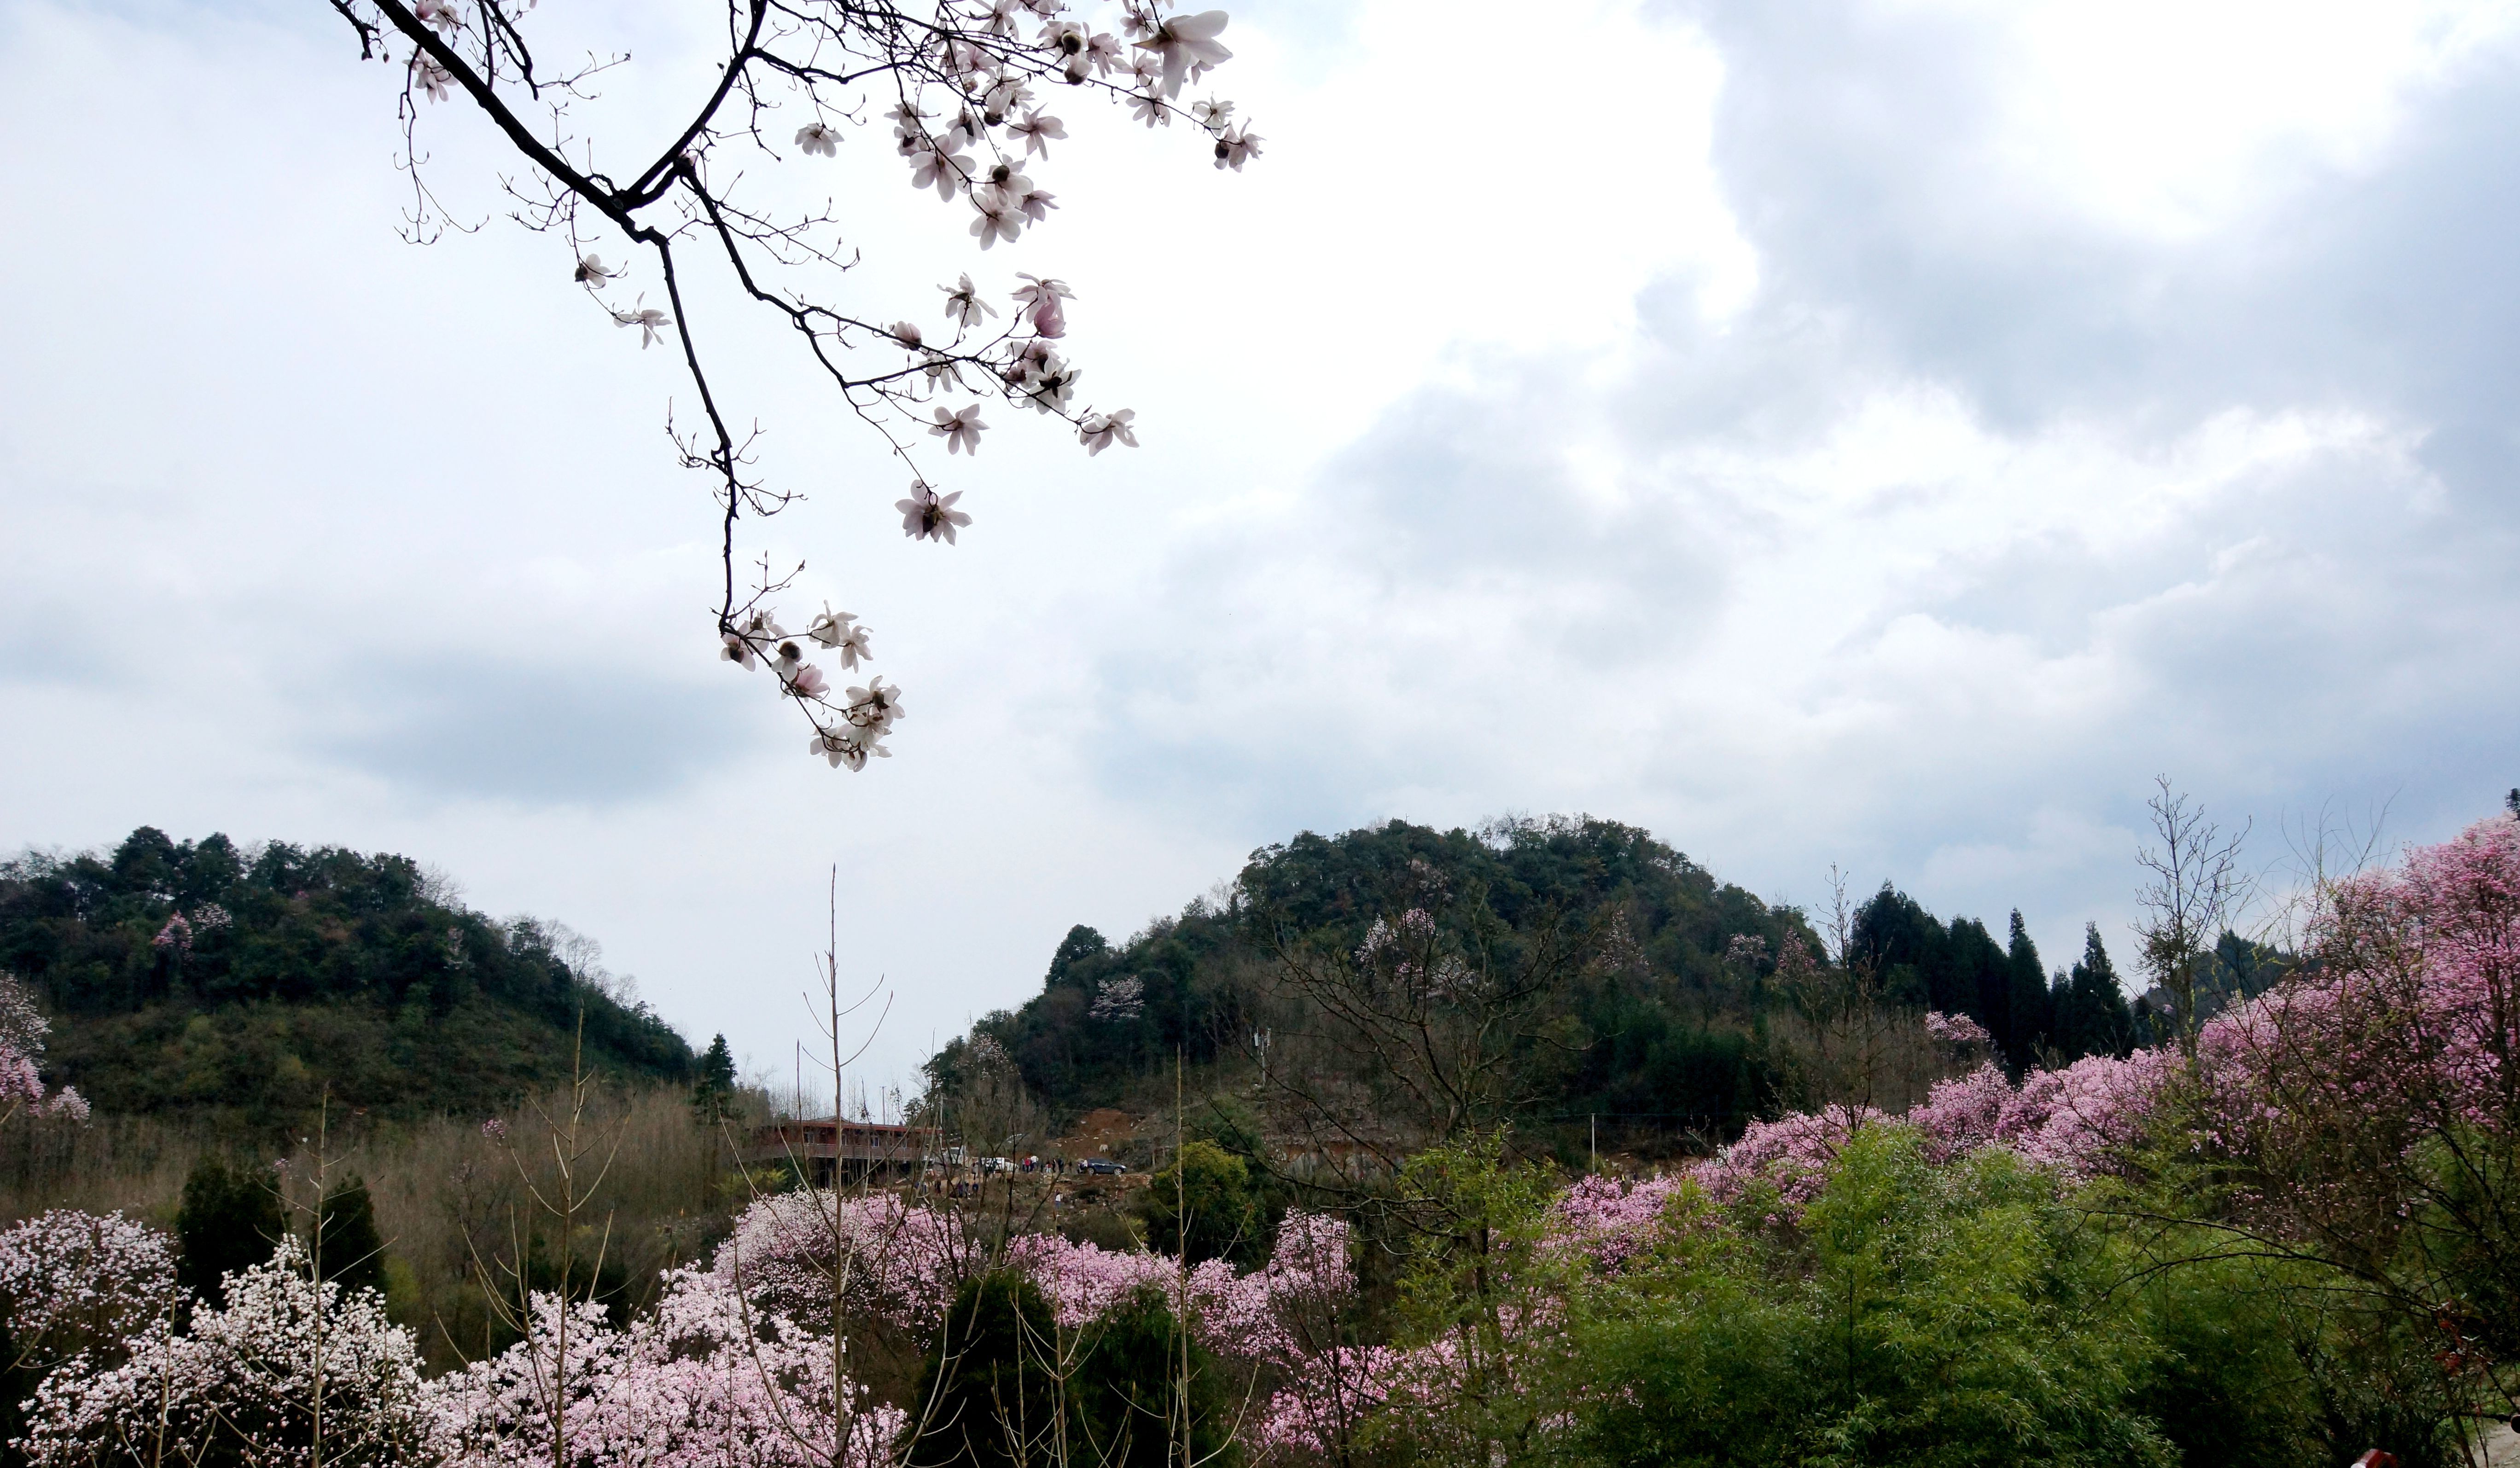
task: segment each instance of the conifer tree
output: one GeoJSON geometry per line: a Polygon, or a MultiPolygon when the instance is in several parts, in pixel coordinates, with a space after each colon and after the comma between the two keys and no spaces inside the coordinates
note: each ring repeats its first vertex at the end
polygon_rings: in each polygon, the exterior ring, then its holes
{"type": "Polygon", "coordinates": [[[696,1114],[704,1125],[714,1127],[728,1112],[736,1090],[737,1077],[736,1068],[726,1040],[722,1033],[715,1036],[698,1062],[698,1077],[694,1087],[693,1105],[696,1114]]]}
{"type": "Polygon", "coordinates": [[[2010,973],[2009,1035],[2004,1038],[2007,1057],[2017,1069],[2029,1063],[2043,1045],[2051,1045],[2055,1022],[2043,964],[2018,909],[2011,912],[2007,958],[2010,973]]]}
{"type": "Polygon", "coordinates": [[[179,1282],[202,1301],[222,1302],[222,1276],[269,1261],[284,1231],[278,1191],[258,1171],[238,1167],[221,1155],[203,1155],[187,1178],[176,1220],[179,1282]]]}
{"type": "Polygon", "coordinates": [[[338,1283],[345,1291],[383,1287],[384,1244],[375,1220],[372,1197],[362,1178],[347,1174],[324,1198],[320,1212],[320,1251],[312,1251],[323,1278],[338,1283]]]}

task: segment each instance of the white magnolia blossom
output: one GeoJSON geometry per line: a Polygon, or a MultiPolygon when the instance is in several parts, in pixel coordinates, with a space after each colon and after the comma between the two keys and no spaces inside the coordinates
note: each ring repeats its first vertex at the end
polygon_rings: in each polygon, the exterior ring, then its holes
{"type": "Polygon", "coordinates": [[[1037,155],[1047,157],[1049,142],[1056,140],[1064,140],[1067,136],[1061,119],[1035,111],[1027,111],[1021,120],[1009,125],[1008,131],[1024,141],[1027,157],[1037,155]]]}
{"type": "Polygon", "coordinates": [[[1088,449],[1090,456],[1096,456],[1115,442],[1134,448],[1139,444],[1132,427],[1134,417],[1133,410],[1122,409],[1106,414],[1090,412],[1080,423],[1080,440],[1088,449]]]}
{"type": "Polygon", "coordinates": [[[998,314],[995,308],[980,300],[972,281],[968,273],[961,276],[957,286],[938,288],[947,293],[946,318],[965,330],[977,326],[984,317],[994,317],[998,314]]]}
{"type": "Polygon", "coordinates": [[[976,213],[969,230],[985,251],[1000,240],[1012,243],[1018,237],[1023,226],[1023,199],[993,186],[974,191],[972,200],[976,213]]]}
{"type": "Polygon", "coordinates": [[[1214,165],[1220,169],[1230,167],[1238,173],[1248,158],[1259,156],[1262,138],[1245,128],[1229,127],[1218,133],[1214,151],[1214,165]]]}
{"type": "Polygon", "coordinates": [[[434,102],[446,101],[454,82],[453,74],[435,60],[423,53],[415,53],[409,65],[411,82],[434,102]]]}
{"type": "MultiPolygon", "coordinates": [[[[720,150],[747,143],[777,157],[767,110],[794,106],[796,154],[834,159],[846,129],[873,124],[842,81],[880,75],[898,92],[883,114],[914,187],[969,206],[968,236],[982,251],[1018,243],[1061,206],[1029,173],[1072,135],[1045,97],[1053,85],[1096,82],[1151,128],[1184,111],[1209,139],[1215,167],[1239,170],[1261,148],[1229,101],[1177,102],[1186,87],[1228,59],[1225,12],[1168,13],[1175,0],[1112,0],[1118,21],[1109,31],[1069,13],[1070,0],[943,0],[931,20],[892,28],[896,13],[842,5],[801,29],[775,23],[756,45],[739,45],[714,95],[674,155],[633,183],[535,155],[552,201],[527,194],[523,221],[573,242],[572,277],[620,327],[638,329],[642,351],[666,339],[700,388],[708,426],[675,438],[687,464],[712,473],[725,514],[723,554],[732,571],[737,518],[774,513],[795,496],[749,481],[688,325],[658,307],[616,307],[605,288],[627,273],[585,247],[583,208],[624,227],[633,245],[656,245],[693,226],[716,232],[751,297],[784,305],[853,408],[880,423],[915,481],[898,505],[907,538],[952,543],[972,518],[918,473],[930,444],[903,430],[923,425],[949,456],[977,455],[989,395],[1065,420],[1089,453],[1137,444],[1131,411],[1096,412],[1077,401],[1082,370],[1053,348],[1067,339],[1069,288],[1051,276],[1019,275],[1005,321],[968,273],[942,289],[952,338],[929,342],[919,324],[832,306],[764,279],[775,270],[850,269],[853,252],[828,239],[831,211],[771,218],[731,197],[742,168],[717,168],[720,150]],[[869,349],[905,351],[907,363],[867,369],[841,360],[869,349]],[[753,108],[746,121],[717,115],[730,96],[753,108]],[[855,58],[843,67],[825,43],[855,58]]],[[[793,644],[760,603],[778,589],[766,566],[752,601],[719,625],[719,657],[750,672],[767,662],[780,693],[800,703],[817,728],[813,751],[852,770],[888,753],[879,741],[899,716],[898,693],[879,680],[838,694],[803,652],[823,646],[850,673],[873,657],[866,629],[830,608],[793,644]]],[[[515,23],[534,1],[409,0],[403,22],[428,27],[408,59],[408,90],[441,101],[463,91],[515,138],[521,105],[565,111],[579,79],[537,79],[515,23]]],[[[365,0],[337,4],[371,42],[365,0]]],[[[163,941],[179,946],[189,931],[176,926],[163,941]]]]}
{"type": "Polygon", "coordinates": [[[617,326],[636,327],[641,331],[641,344],[643,350],[654,344],[660,337],[660,328],[673,325],[671,318],[659,309],[641,306],[629,311],[615,310],[612,314],[617,326]]]}
{"type": "Polygon", "coordinates": [[[970,524],[971,515],[952,508],[962,495],[960,490],[939,497],[925,482],[914,480],[909,498],[897,502],[896,508],[903,512],[904,535],[919,540],[939,539],[948,544],[955,544],[958,528],[970,524]]]}
{"type": "Polygon", "coordinates": [[[980,406],[972,403],[955,412],[939,406],[933,410],[934,423],[928,430],[930,435],[945,438],[948,454],[967,453],[975,456],[980,434],[988,425],[979,418],[980,406]]]}
{"type": "Polygon", "coordinates": [[[1208,11],[1193,15],[1165,18],[1136,44],[1161,61],[1163,96],[1176,97],[1182,85],[1231,58],[1233,53],[1215,39],[1226,27],[1229,18],[1224,11],[1208,11]]]}
{"type": "Polygon", "coordinates": [[[809,629],[809,636],[823,646],[836,651],[843,670],[855,670],[862,657],[871,657],[870,629],[855,624],[853,613],[832,611],[828,604],[809,629]]]}

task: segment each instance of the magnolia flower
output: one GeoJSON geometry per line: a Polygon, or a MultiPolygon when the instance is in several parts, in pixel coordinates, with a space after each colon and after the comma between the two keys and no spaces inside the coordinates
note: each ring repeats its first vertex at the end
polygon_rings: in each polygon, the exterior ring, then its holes
{"type": "Polygon", "coordinates": [[[890,334],[898,341],[907,347],[918,348],[922,344],[922,336],[919,329],[913,324],[907,321],[898,321],[889,328],[890,334]]]}
{"type": "Polygon", "coordinates": [[[722,636],[721,659],[735,662],[747,671],[755,667],[755,652],[751,644],[738,634],[730,632],[722,636]]]}
{"type": "Polygon", "coordinates": [[[965,330],[977,325],[983,316],[993,317],[998,314],[995,309],[979,299],[970,277],[964,273],[955,287],[939,287],[947,293],[946,318],[965,330]]]}
{"type": "Polygon", "coordinates": [[[1024,199],[998,188],[992,187],[974,192],[972,200],[976,214],[969,231],[978,241],[980,247],[985,250],[1002,239],[1012,244],[1018,236],[1023,226],[1024,199]]]}
{"type": "Polygon", "coordinates": [[[1107,32],[1098,32],[1088,40],[1085,55],[1090,58],[1099,73],[1106,75],[1123,68],[1126,64],[1124,45],[1118,37],[1107,32]]]}
{"type": "Polygon", "coordinates": [[[1018,206],[1023,216],[1034,224],[1045,221],[1047,212],[1057,207],[1054,194],[1037,188],[1027,188],[1020,197],[1018,206]]]}
{"type": "Polygon", "coordinates": [[[1193,119],[1212,132],[1220,132],[1227,126],[1228,121],[1235,110],[1235,104],[1210,99],[1193,104],[1191,110],[1193,119]]]}
{"type": "Polygon", "coordinates": [[[1246,159],[1260,156],[1261,137],[1249,132],[1247,126],[1240,128],[1229,127],[1218,133],[1214,150],[1215,166],[1221,169],[1230,167],[1238,172],[1246,159]]]}
{"type": "Polygon", "coordinates": [[[450,34],[462,28],[463,22],[452,0],[416,0],[412,8],[416,19],[445,34],[450,34]]]}
{"type": "Polygon", "coordinates": [[[940,406],[932,411],[936,423],[928,429],[932,436],[946,438],[949,454],[966,453],[975,456],[980,433],[988,426],[979,417],[980,406],[975,403],[954,412],[940,406]]]}
{"type": "Polygon", "coordinates": [[[972,173],[971,159],[962,154],[940,144],[914,156],[913,188],[934,188],[942,200],[950,200],[955,192],[972,173]]]}
{"type": "Polygon", "coordinates": [[[1214,38],[1225,28],[1229,18],[1224,11],[1208,11],[1193,15],[1169,17],[1156,25],[1148,37],[1136,43],[1140,49],[1152,53],[1162,64],[1163,92],[1167,98],[1177,96],[1182,84],[1231,58],[1233,53],[1214,38]]]}
{"type": "Polygon", "coordinates": [[[740,615],[739,630],[750,637],[763,641],[775,641],[786,636],[785,630],[777,621],[770,609],[757,607],[740,615]]]}
{"type": "Polygon", "coordinates": [[[951,153],[960,152],[977,145],[985,136],[984,124],[967,108],[959,113],[951,124],[937,137],[935,145],[939,150],[951,153]]]}
{"type": "Polygon", "coordinates": [[[871,731],[870,737],[879,737],[902,717],[901,692],[898,688],[884,688],[881,677],[876,677],[866,688],[852,687],[847,690],[848,713],[852,723],[861,729],[871,731]]]}
{"type": "Polygon", "coordinates": [[[433,59],[424,54],[415,54],[410,64],[410,80],[433,101],[443,101],[447,99],[454,80],[453,74],[433,59]]]}
{"type": "Polygon", "coordinates": [[[1080,424],[1080,442],[1089,447],[1089,455],[1098,455],[1114,441],[1133,448],[1139,445],[1133,430],[1134,411],[1123,409],[1108,414],[1089,413],[1080,424]]]}
{"type": "Polygon", "coordinates": [[[910,497],[896,503],[896,508],[902,512],[905,536],[919,540],[939,539],[948,544],[955,544],[958,529],[970,523],[971,515],[952,508],[962,495],[960,490],[938,497],[924,481],[914,480],[910,497]]]}
{"type": "Polygon", "coordinates": [[[835,651],[844,670],[854,670],[862,657],[871,658],[870,630],[854,624],[853,613],[833,612],[827,605],[808,632],[819,645],[835,651]]]}
{"type": "Polygon", "coordinates": [[[794,696],[801,698],[818,698],[827,691],[829,686],[825,674],[814,665],[804,664],[784,681],[786,690],[794,696]]]}
{"type": "Polygon", "coordinates": [[[1049,141],[1066,139],[1062,121],[1055,116],[1047,116],[1037,111],[1028,111],[1021,121],[1010,125],[1009,132],[1024,140],[1027,157],[1037,154],[1046,156],[1049,141]]]}
{"type": "Polygon", "coordinates": [[[843,766],[854,772],[863,770],[868,757],[889,758],[890,752],[878,742],[879,734],[872,737],[865,732],[844,724],[819,733],[809,742],[808,753],[825,757],[834,770],[843,766]]]}
{"type": "Polygon", "coordinates": [[[1031,100],[1032,92],[1027,82],[1019,76],[1008,78],[991,87],[983,100],[983,107],[993,125],[1000,122],[1031,100]]]}
{"type": "Polygon", "coordinates": [[[638,326],[642,332],[642,345],[643,351],[659,339],[659,328],[672,325],[672,321],[659,308],[642,308],[630,311],[615,310],[612,314],[617,325],[624,327],[638,326]]]}
{"type": "Polygon", "coordinates": [[[1035,332],[1041,335],[1055,338],[1064,334],[1065,327],[1061,300],[1073,298],[1073,292],[1063,282],[1051,278],[1041,278],[1019,272],[1018,279],[1028,283],[1012,291],[1013,297],[1022,307],[1018,317],[1028,316],[1035,332]]]}
{"type": "Polygon", "coordinates": [[[1017,22],[1029,9],[1024,0],[993,0],[988,20],[988,28],[992,33],[1012,36],[1015,34],[1017,22]]]}
{"type": "Polygon", "coordinates": [[[1054,356],[1037,370],[1026,374],[1022,386],[1035,411],[1046,414],[1055,411],[1063,413],[1082,372],[1054,356]]]}
{"type": "Polygon", "coordinates": [[[1161,97],[1150,91],[1132,93],[1130,100],[1132,120],[1142,121],[1150,128],[1169,125],[1170,113],[1161,97]]]}
{"type": "Polygon", "coordinates": [[[835,156],[840,134],[817,120],[799,129],[794,136],[795,144],[804,154],[835,156]]]}
{"type": "Polygon", "coordinates": [[[593,284],[600,281],[616,278],[625,272],[621,269],[608,268],[598,255],[590,253],[579,260],[573,274],[573,280],[580,284],[593,284]]]}
{"type": "Polygon", "coordinates": [[[1083,23],[1070,20],[1050,20],[1042,25],[1038,38],[1038,44],[1070,58],[1086,55],[1089,43],[1089,33],[1083,23]]]}

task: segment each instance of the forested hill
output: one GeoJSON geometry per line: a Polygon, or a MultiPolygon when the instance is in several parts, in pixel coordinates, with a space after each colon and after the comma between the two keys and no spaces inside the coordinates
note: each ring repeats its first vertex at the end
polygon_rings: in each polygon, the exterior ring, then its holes
{"type": "Polygon", "coordinates": [[[619,1075],[685,1081],[696,1063],[687,1042],[643,1005],[615,1001],[584,939],[529,918],[499,922],[471,910],[407,857],[276,843],[242,848],[222,834],[183,843],[142,826],[112,852],[60,857],[31,853],[0,866],[0,966],[32,984],[53,1025],[44,1065],[47,1081],[76,1086],[101,1112],[221,1112],[251,1126],[288,1127],[302,1123],[329,1088],[335,1107],[388,1118],[450,1112],[487,1114],[568,1076],[572,1034],[582,1012],[589,1067],[619,1075]]]}
{"type": "MultiPolygon", "coordinates": [[[[1029,1092],[1060,1122],[1098,1106],[1122,1104],[1169,1065],[1177,1051],[1193,1066],[1233,1058],[1258,1025],[1302,1023],[1270,974],[1290,942],[1318,953],[1347,953],[1413,903],[1401,889],[1433,882],[1509,948],[1556,922],[1616,919],[1620,960],[1590,963],[1554,997],[1530,1060],[1547,1074],[1532,1123],[1603,1121],[1642,1137],[1725,1134],[1781,1103],[1795,1061],[1774,1031],[1785,1002],[1773,978],[1789,934],[1813,953],[1822,946],[1800,911],[1767,904],[1636,827],[1591,818],[1552,818],[1444,831],[1395,822],[1328,837],[1311,833],[1255,852],[1223,901],[1200,900],[1117,946],[1089,926],[1072,928],[1052,956],[1042,992],[1015,1010],[990,1014],[929,1062],[931,1081],[949,1090],[971,1082],[974,1038],[986,1037],[1010,1054],[1029,1092]]],[[[1944,923],[1887,884],[1856,910],[1851,937],[1897,1004],[1971,1015],[1987,1028],[2010,1064],[2128,1049],[2141,1035],[2095,930],[2072,972],[2048,972],[2015,917],[2003,944],[1970,917],[1944,923]]]]}

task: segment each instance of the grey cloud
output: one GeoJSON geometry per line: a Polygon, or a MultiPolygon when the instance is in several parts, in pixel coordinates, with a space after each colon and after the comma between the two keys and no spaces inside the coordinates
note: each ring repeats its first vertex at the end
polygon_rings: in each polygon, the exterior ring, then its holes
{"type": "Polygon", "coordinates": [[[725,691],[615,667],[511,661],[472,652],[385,658],[321,690],[303,690],[318,734],[309,740],[309,753],[385,781],[406,795],[423,801],[492,800],[530,806],[605,806],[657,798],[685,788],[729,749],[750,757],[773,733],[743,715],[725,691]]]}

